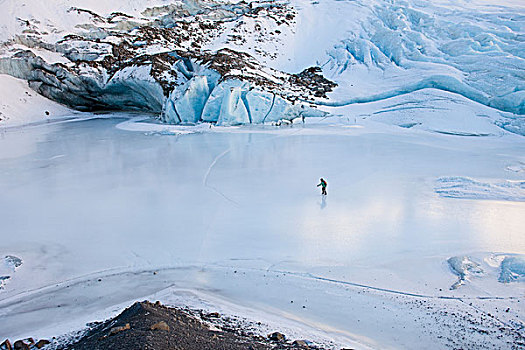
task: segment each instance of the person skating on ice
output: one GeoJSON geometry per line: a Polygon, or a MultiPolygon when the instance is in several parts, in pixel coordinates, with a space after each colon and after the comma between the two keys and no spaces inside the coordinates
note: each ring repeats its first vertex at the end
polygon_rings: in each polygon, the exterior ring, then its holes
{"type": "Polygon", "coordinates": [[[326,186],[327,188],[327,182],[322,178],[320,178],[320,182],[317,186],[317,187],[321,186],[322,191],[322,195],[327,195],[326,186]]]}

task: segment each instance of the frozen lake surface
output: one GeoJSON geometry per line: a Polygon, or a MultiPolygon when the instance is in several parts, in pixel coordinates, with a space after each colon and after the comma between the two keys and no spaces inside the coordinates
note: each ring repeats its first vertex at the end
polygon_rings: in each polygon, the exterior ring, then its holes
{"type": "Polygon", "coordinates": [[[0,337],[51,336],[81,328],[86,322],[107,317],[137,299],[156,298],[172,304],[205,307],[260,320],[295,334],[362,348],[438,348],[460,345],[510,347],[523,332],[525,313],[525,290],[519,268],[510,272],[516,281],[500,283],[501,261],[525,254],[525,142],[521,136],[509,134],[484,137],[465,137],[405,129],[368,121],[353,125],[329,119],[319,123],[279,127],[262,126],[234,128],[178,127],[177,132],[194,132],[180,135],[153,125],[150,131],[130,131],[134,125],[123,118],[95,119],[0,130],[0,254],[22,259],[20,267],[10,261],[0,275],[8,276],[0,293],[0,337]],[[320,176],[328,180],[328,196],[323,199],[317,186],[320,176]],[[482,327],[491,331],[487,334],[469,329],[482,314],[482,327]],[[515,330],[497,339],[489,333],[503,327],[515,330]],[[474,275],[456,270],[477,265],[474,275]],[[446,259],[459,256],[451,270],[446,259]]]}

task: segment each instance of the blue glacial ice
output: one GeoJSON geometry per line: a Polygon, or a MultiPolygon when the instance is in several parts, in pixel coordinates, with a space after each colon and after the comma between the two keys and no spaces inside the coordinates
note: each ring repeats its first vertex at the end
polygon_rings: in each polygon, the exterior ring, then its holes
{"type": "Polygon", "coordinates": [[[224,91],[222,101],[219,117],[216,124],[223,125],[233,125],[250,124],[250,119],[248,109],[244,102],[243,98],[243,91],[241,87],[233,87],[224,91]]]}
{"type": "Polygon", "coordinates": [[[207,76],[195,76],[188,81],[181,89],[175,89],[170,95],[167,104],[172,103],[178,117],[182,123],[196,123],[200,120],[203,109],[210,93],[210,89],[207,76]]]}
{"type": "Polygon", "coordinates": [[[229,95],[232,89],[242,89],[248,90],[250,84],[237,80],[227,80],[220,83],[211,93],[203,109],[201,120],[207,122],[218,122],[219,118],[220,118],[225,95],[229,95]]]}
{"type": "Polygon", "coordinates": [[[501,269],[499,277],[499,281],[503,283],[518,281],[525,281],[525,255],[517,255],[515,256],[506,256],[501,264],[501,269]]]}
{"type": "MultiPolygon", "coordinates": [[[[201,121],[208,122],[212,122],[218,125],[230,125],[257,124],[278,121],[284,119],[292,120],[300,116],[311,117],[322,117],[326,115],[326,112],[320,111],[309,106],[299,104],[295,105],[277,95],[252,86],[248,83],[235,79],[223,81],[213,88],[207,97],[204,106],[200,109],[202,103],[199,103],[199,108],[193,114],[193,122],[201,121]],[[198,111],[201,111],[199,119],[198,115],[198,111]]],[[[172,108],[168,100],[165,109],[164,116],[164,121],[176,124],[184,121],[181,115],[183,109],[176,108],[176,113],[171,113],[172,108]]],[[[187,108],[191,109],[191,105],[186,105],[187,108]]]]}
{"type": "Polygon", "coordinates": [[[245,98],[246,104],[249,108],[250,116],[252,123],[264,123],[273,107],[276,96],[268,92],[253,89],[249,91],[245,94],[245,98]]]}
{"type": "Polygon", "coordinates": [[[452,290],[456,289],[462,285],[468,280],[469,276],[476,275],[480,275],[484,273],[484,272],[479,263],[473,261],[470,257],[466,256],[456,256],[448,259],[447,262],[452,272],[458,276],[458,280],[449,288],[452,290]]]}
{"type": "Polygon", "coordinates": [[[409,2],[364,2],[356,0],[360,7],[354,9],[362,12],[358,19],[360,25],[348,31],[347,35],[327,53],[329,57],[325,69],[333,72],[335,81],[351,81],[356,69],[363,66],[370,72],[377,72],[380,78],[377,83],[384,86],[385,93],[374,92],[368,96],[341,101],[338,105],[357,103],[385,98],[427,88],[435,88],[460,94],[472,100],[497,109],[519,115],[525,114],[525,67],[524,16],[522,10],[513,7],[497,6],[479,8],[468,3],[453,7],[429,3],[422,4],[409,2]],[[400,77],[393,86],[388,83],[388,77],[400,77]]]}

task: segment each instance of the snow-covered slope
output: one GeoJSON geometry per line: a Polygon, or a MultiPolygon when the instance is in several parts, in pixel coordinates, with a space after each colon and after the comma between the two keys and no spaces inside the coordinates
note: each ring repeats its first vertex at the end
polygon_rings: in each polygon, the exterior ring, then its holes
{"type": "Polygon", "coordinates": [[[4,126],[13,126],[37,122],[41,122],[58,118],[74,115],[76,112],[57,103],[44,98],[28,87],[27,82],[7,75],[0,74],[0,123],[4,126]]]}
{"type": "Polygon", "coordinates": [[[222,124],[240,124],[266,122],[305,116],[320,116],[324,105],[341,106],[386,99],[428,89],[440,90],[464,96],[473,105],[484,104],[496,112],[492,122],[514,132],[523,133],[525,106],[525,25],[525,6],[519,1],[500,2],[496,5],[484,0],[470,1],[344,1],[333,0],[319,1],[294,0],[289,2],[233,2],[217,0],[137,1],[110,3],[95,1],[53,1],[49,2],[2,0],[0,19],[2,25],[0,71],[32,81],[32,87],[47,97],[79,109],[139,110],[158,113],[165,122],[180,123],[207,121],[222,124]],[[316,69],[297,74],[312,66],[320,66],[324,75],[337,83],[337,88],[316,69]]]}

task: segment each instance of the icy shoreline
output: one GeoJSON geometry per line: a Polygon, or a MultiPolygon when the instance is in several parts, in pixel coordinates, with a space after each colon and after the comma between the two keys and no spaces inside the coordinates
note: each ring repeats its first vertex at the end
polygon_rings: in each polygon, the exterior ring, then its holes
{"type": "MultiPolygon", "coordinates": [[[[191,288],[179,288],[178,284],[190,286],[191,282],[181,276],[195,271],[209,275],[229,273],[245,277],[252,283],[257,281],[252,274],[257,270],[236,267],[189,266],[177,268],[162,268],[135,270],[118,269],[59,283],[53,286],[0,301],[0,308],[32,309],[35,304],[44,307],[46,318],[66,312],[73,316],[58,326],[49,326],[3,336],[13,339],[32,337],[39,339],[54,339],[55,346],[79,337],[85,330],[85,325],[94,321],[101,321],[117,315],[123,308],[143,299],[157,300],[169,306],[199,310],[206,314],[217,312],[225,318],[237,320],[242,327],[246,327],[261,336],[277,331],[282,332],[289,339],[307,339],[324,349],[338,349],[344,347],[359,349],[371,349],[384,348],[385,344],[374,339],[332,327],[281,309],[255,304],[244,305],[236,300],[229,300],[213,289],[191,288]],[[105,303],[75,305],[86,287],[90,294],[104,296],[105,303]],[[117,286],[129,283],[131,278],[142,285],[133,292],[122,293],[117,286]],[[152,294],[144,293],[147,285],[160,290],[152,294]],[[113,304],[117,300],[125,298],[126,293],[133,298],[113,304]],[[107,290],[112,290],[114,295],[108,300],[107,290]],[[53,300],[43,305],[42,300],[53,300]]],[[[340,284],[346,290],[345,297],[363,304],[362,311],[352,317],[369,318],[362,312],[370,312],[376,317],[387,316],[393,309],[403,314],[398,316],[403,327],[408,326],[408,319],[413,317],[431,329],[439,337],[446,337],[451,326],[454,330],[449,336],[449,344],[465,344],[460,340],[454,338],[468,335],[470,343],[482,348],[487,345],[484,332],[500,339],[506,339],[509,349],[524,343],[525,339],[520,330],[522,325],[518,320],[521,313],[520,296],[481,296],[470,297],[463,294],[456,297],[433,295],[428,296],[388,290],[301,274],[294,274],[287,271],[266,271],[263,273],[276,275],[279,279],[290,280],[290,285],[301,285],[311,291],[320,288],[315,284],[340,284]],[[480,323],[476,315],[483,309],[480,323]],[[305,285],[301,280],[314,282],[305,285]],[[438,327],[430,326],[437,321],[438,327]]],[[[316,305],[315,300],[298,300],[294,298],[290,302],[300,308],[310,308],[316,305]]],[[[35,311],[30,311],[34,316],[39,317],[35,311]]],[[[403,338],[402,343],[407,345],[407,340],[403,338]]]]}

